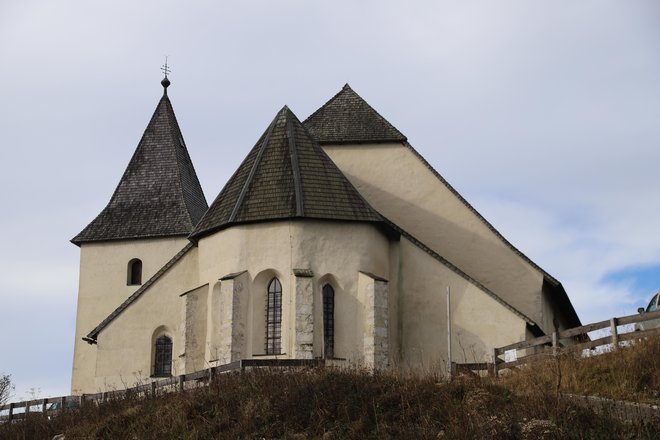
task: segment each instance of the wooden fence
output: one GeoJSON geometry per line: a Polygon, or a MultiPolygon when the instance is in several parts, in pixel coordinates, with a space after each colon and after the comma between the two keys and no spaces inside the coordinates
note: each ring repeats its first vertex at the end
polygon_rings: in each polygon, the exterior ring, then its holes
{"type": "MultiPolygon", "coordinates": [[[[579,351],[608,345],[612,345],[613,349],[619,349],[621,342],[635,340],[660,335],[660,328],[622,333],[618,332],[618,326],[628,325],[660,318],[660,309],[658,311],[613,318],[557,332],[551,334],[493,349],[492,356],[494,362],[486,364],[468,364],[477,367],[472,370],[489,369],[496,376],[500,370],[514,367],[556,355],[560,352],[579,351]],[[504,360],[499,357],[512,350],[517,353],[519,349],[530,353],[509,361],[504,360]],[[587,333],[610,328],[610,335],[588,341],[587,333]],[[579,343],[562,344],[562,340],[575,340],[587,340],[579,343]]],[[[457,367],[460,371],[461,364],[457,367]]]]}
{"type": "Polygon", "coordinates": [[[245,359],[187,374],[154,380],[131,388],[119,390],[76,396],[72,395],[46,398],[11,403],[0,406],[0,423],[24,418],[31,413],[53,414],[62,409],[71,408],[76,408],[87,402],[101,403],[111,399],[119,398],[131,393],[155,396],[158,389],[168,387],[173,390],[184,390],[186,382],[195,381],[199,382],[210,381],[215,375],[235,371],[242,372],[249,368],[261,367],[280,368],[295,368],[325,365],[324,359],[245,359]],[[2,415],[6,410],[8,414],[2,415]]]}
{"type": "MultiPolygon", "coordinates": [[[[496,376],[500,370],[514,367],[545,358],[549,355],[555,355],[562,351],[577,351],[611,344],[616,349],[620,348],[618,343],[660,335],[660,328],[619,334],[617,327],[660,318],[660,310],[658,311],[610,319],[578,327],[493,349],[493,363],[452,364],[452,373],[464,369],[475,370],[488,370],[496,376]],[[561,340],[580,338],[590,332],[607,328],[611,329],[611,335],[581,343],[562,345],[561,340]],[[501,360],[500,356],[511,350],[530,350],[534,353],[510,361],[501,360]]],[[[101,402],[133,393],[148,395],[155,395],[157,390],[166,387],[183,391],[185,382],[194,381],[204,381],[212,379],[214,375],[234,371],[243,371],[247,368],[261,367],[290,368],[320,366],[325,364],[324,359],[245,359],[191,373],[155,380],[127,389],[90,394],[53,397],[11,403],[0,406],[0,422],[22,418],[31,413],[38,412],[49,414],[70,407],[77,407],[86,402],[101,402]],[[5,416],[1,413],[9,411],[5,416]]]]}

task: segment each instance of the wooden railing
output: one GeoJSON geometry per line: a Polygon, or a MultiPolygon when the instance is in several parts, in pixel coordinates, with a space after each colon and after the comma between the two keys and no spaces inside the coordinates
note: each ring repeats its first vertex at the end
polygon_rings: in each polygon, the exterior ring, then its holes
{"type": "Polygon", "coordinates": [[[243,372],[247,368],[263,367],[282,368],[290,368],[316,366],[324,365],[324,359],[245,359],[187,374],[154,380],[131,388],[90,394],[63,396],[17,402],[0,406],[0,423],[23,418],[32,413],[53,414],[62,409],[79,407],[86,402],[100,403],[112,399],[120,398],[130,393],[155,396],[158,389],[169,387],[174,390],[184,391],[186,381],[210,381],[215,375],[235,371],[243,372]],[[5,416],[1,413],[5,411],[9,411],[5,416]],[[15,411],[23,409],[19,413],[15,411]]]}
{"type": "Polygon", "coordinates": [[[496,377],[499,370],[510,368],[538,360],[546,358],[550,355],[556,355],[560,352],[577,351],[611,345],[615,350],[619,348],[621,342],[635,340],[660,335],[660,328],[651,329],[642,331],[634,331],[622,333],[618,332],[618,326],[628,325],[655,319],[660,319],[660,309],[658,311],[613,318],[565,330],[547,335],[501,347],[494,348],[492,354],[493,362],[486,366],[496,377]],[[533,352],[510,361],[503,360],[499,357],[512,350],[521,350],[531,351],[533,352]],[[588,341],[587,333],[610,328],[610,335],[588,341]],[[568,339],[574,340],[587,340],[586,342],[565,344],[560,341],[568,339]]]}

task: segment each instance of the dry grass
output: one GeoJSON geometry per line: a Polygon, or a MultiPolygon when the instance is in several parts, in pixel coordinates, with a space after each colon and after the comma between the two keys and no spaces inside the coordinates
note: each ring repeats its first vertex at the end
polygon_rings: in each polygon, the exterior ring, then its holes
{"type": "Polygon", "coordinates": [[[243,374],[227,374],[216,377],[210,385],[185,392],[164,394],[155,398],[127,397],[100,405],[88,404],[77,411],[66,411],[49,420],[39,414],[32,414],[26,422],[0,425],[0,439],[50,439],[54,434],[66,433],[66,440],[81,439],[392,439],[564,439],[656,438],[657,428],[641,422],[624,423],[556,398],[558,375],[561,371],[559,388],[562,392],[589,393],[596,391],[603,396],[652,398],[658,387],[658,364],[660,342],[653,341],[598,358],[581,360],[564,356],[555,366],[550,363],[527,369],[500,380],[463,376],[448,383],[432,375],[417,377],[324,369],[285,371],[257,370],[243,374]]]}
{"type": "Polygon", "coordinates": [[[596,396],[619,400],[660,405],[660,338],[656,337],[648,340],[638,341],[632,346],[586,358],[582,358],[575,354],[565,354],[516,370],[502,378],[502,385],[515,389],[523,389],[531,392],[548,393],[569,393],[596,396]]]}

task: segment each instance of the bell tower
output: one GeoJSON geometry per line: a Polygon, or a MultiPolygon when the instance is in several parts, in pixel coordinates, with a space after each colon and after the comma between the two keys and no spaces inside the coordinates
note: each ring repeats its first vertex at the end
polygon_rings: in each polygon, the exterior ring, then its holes
{"type": "Polygon", "coordinates": [[[72,381],[72,391],[75,395],[79,389],[95,389],[96,349],[94,341],[82,339],[148,280],[188,243],[188,236],[206,211],[208,206],[179,127],[167,92],[171,83],[167,76],[169,69],[166,64],[164,68],[165,77],[161,82],[163,93],[140,141],[109,202],[96,218],[70,241],[80,247],[80,271],[72,381]]]}

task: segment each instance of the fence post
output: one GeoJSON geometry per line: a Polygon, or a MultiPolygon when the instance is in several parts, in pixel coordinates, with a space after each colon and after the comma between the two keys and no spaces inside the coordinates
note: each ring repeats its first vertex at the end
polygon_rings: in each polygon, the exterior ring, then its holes
{"type": "Polygon", "coordinates": [[[30,410],[30,406],[29,402],[30,401],[26,402],[25,407],[25,416],[26,418],[30,410]]]}
{"type": "Polygon", "coordinates": [[[178,378],[179,387],[179,391],[181,392],[185,390],[184,389],[185,375],[180,375],[178,378]]]}
{"type": "Polygon", "coordinates": [[[61,398],[60,396],[60,411],[63,411],[65,408],[66,397],[62,396],[61,398]]]}
{"type": "Polygon", "coordinates": [[[42,413],[46,413],[47,409],[47,405],[48,399],[46,398],[45,397],[42,401],[42,413]]]}
{"type": "Polygon", "coordinates": [[[558,335],[557,331],[556,331],[552,333],[552,348],[553,356],[557,356],[558,352],[558,335]]]}
{"type": "Polygon", "coordinates": [[[493,375],[496,379],[498,376],[498,371],[497,362],[498,354],[498,350],[497,348],[493,348],[492,354],[493,362],[493,375]]]}
{"type": "Polygon", "coordinates": [[[10,403],[9,408],[8,421],[11,422],[13,418],[13,413],[14,405],[15,405],[14,403],[10,403]]]}
{"type": "Polygon", "coordinates": [[[613,346],[614,350],[618,350],[619,348],[619,344],[617,328],[617,318],[614,317],[610,319],[611,335],[611,339],[613,346]]]}
{"type": "Polygon", "coordinates": [[[153,381],[151,383],[151,396],[154,397],[155,397],[156,393],[156,383],[157,382],[153,381]]]}

